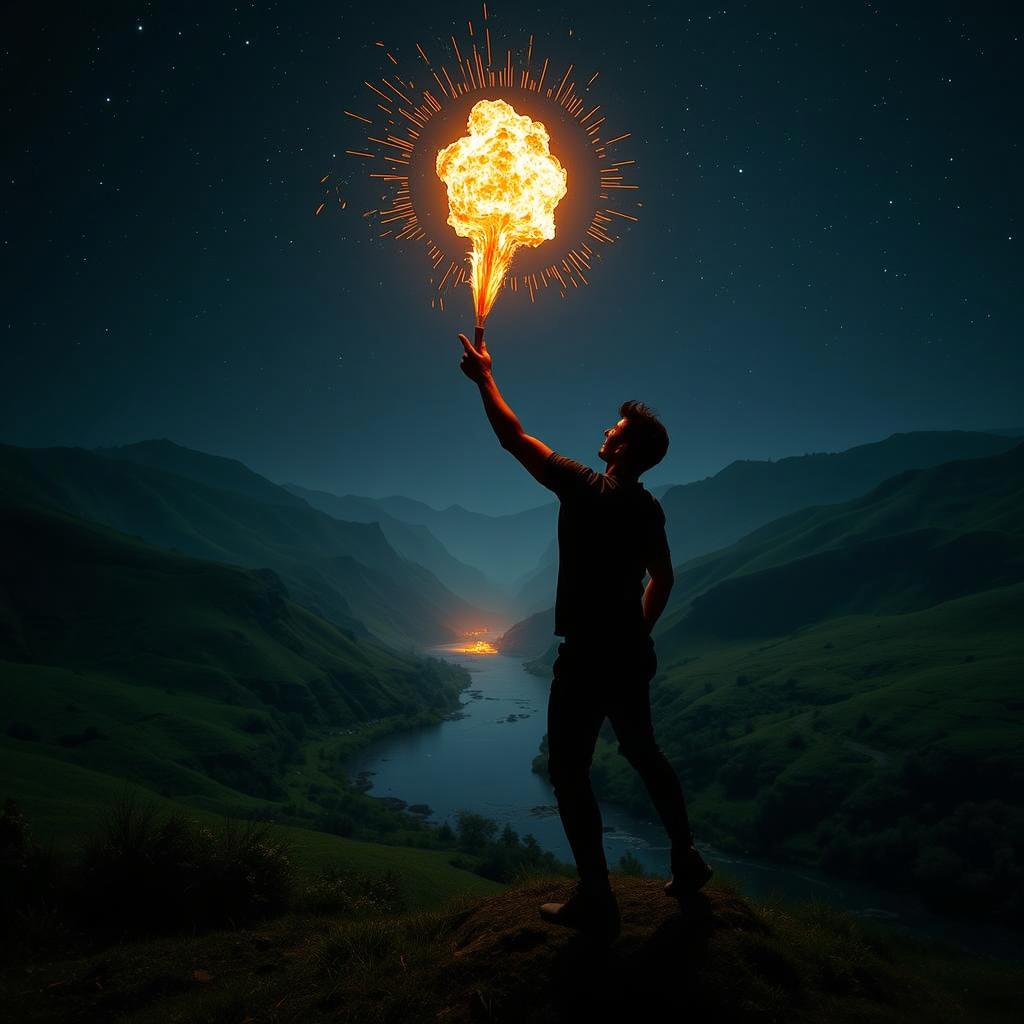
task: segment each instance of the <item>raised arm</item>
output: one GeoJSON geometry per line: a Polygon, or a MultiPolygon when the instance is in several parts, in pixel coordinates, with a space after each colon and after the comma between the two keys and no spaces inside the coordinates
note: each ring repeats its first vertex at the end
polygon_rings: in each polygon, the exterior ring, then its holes
{"type": "Polygon", "coordinates": [[[481,333],[475,348],[464,334],[458,334],[464,350],[460,365],[463,372],[478,385],[487,417],[502,447],[508,451],[540,482],[544,483],[545,464],[552,451],[545,443],[525,433],[518,418],[501,394],[491,372],[491,357],[481,333]]]}

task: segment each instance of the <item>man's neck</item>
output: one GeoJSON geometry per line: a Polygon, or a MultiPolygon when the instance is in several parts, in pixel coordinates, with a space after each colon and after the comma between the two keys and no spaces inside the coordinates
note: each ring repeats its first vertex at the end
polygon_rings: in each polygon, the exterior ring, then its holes
{"type": "Polygon", "coordinates": [[[606,476],[613,477],[620,483],[639,483],[639,474],[635,471],[623,464],[613,462],[608,464],[606,471],[606,476]]]}

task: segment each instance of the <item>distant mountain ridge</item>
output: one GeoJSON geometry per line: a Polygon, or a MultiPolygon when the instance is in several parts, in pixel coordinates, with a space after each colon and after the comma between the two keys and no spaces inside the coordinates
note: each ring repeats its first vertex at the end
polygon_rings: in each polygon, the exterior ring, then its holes
{"type": "Polygon", "coordinates": [[[1024,580],[1024,443],[1014,449],[986,458],[957,460],[896,475],[851,502],[807,508],[766,525],[731,546],[677,567],[673,598],[656,634],[670,648],[696,633],[724,637],[778,635],[837,615],[868,612],[888,614],[915,611],[962,596],[1024,580]]]}
{"type": "Polygon", "coordinates": [[[532,570],[555,534],[558,504],[551,502],[520,512],[501,516],[492,516],[470,511],[458,505],[453,505],[441,511],[421,502],[399,496],[378,499],[365,499],[395,518],[408,523],[426,526],[456,558],[479,568],[489,576],[505,584],[512,584],[532,570]]]}
{"type": "Polygon", "coordinates": [[[1019,443],[1016,438],[964,431],[896,433],[881,441],[860,445],[841,452],[794,456],[774,461],[735,461],[713,476],[703,480],[670,488],[662,498],[674,564],[730,544],[753,530],[784,515],[812,505],[834,504],[857,497],[886,479],[909,469],[922,469],[952,460],[984,457],[1006,451],[1019,443]]]}

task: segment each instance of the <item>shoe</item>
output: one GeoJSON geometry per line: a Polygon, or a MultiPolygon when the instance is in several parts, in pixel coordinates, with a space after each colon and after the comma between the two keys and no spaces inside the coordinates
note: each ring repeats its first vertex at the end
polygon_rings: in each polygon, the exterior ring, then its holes
{"type": "Polygon", "coordinates": [[[664,887],[665,894],[674,898],[683,898],[697,892],[713,877],[713,871],[693,845],[692,845],[681,854],[673,853],[671,861],[672,867],[672,878],[664,887]]]}
{"type": "Polygon", "coordinates": [[[565,903],[548,902],[540,906],[540,916],[549,922],[600,936],[608,941],[615,939],[620,933],[621,923],[617,902],[611,888],[590,890],[580,885],[565,903]]]}

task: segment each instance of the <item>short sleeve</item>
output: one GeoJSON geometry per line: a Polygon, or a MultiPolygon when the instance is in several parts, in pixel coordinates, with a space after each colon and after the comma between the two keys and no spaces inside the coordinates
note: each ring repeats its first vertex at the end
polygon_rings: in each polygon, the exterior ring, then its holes
{"type": "Polygon", "coordinates": [[[547,460],[542,484],[562,499],[575,497],[590,493],[600,486],[600,475],[580,463],[552,451],[547,460]]]}

